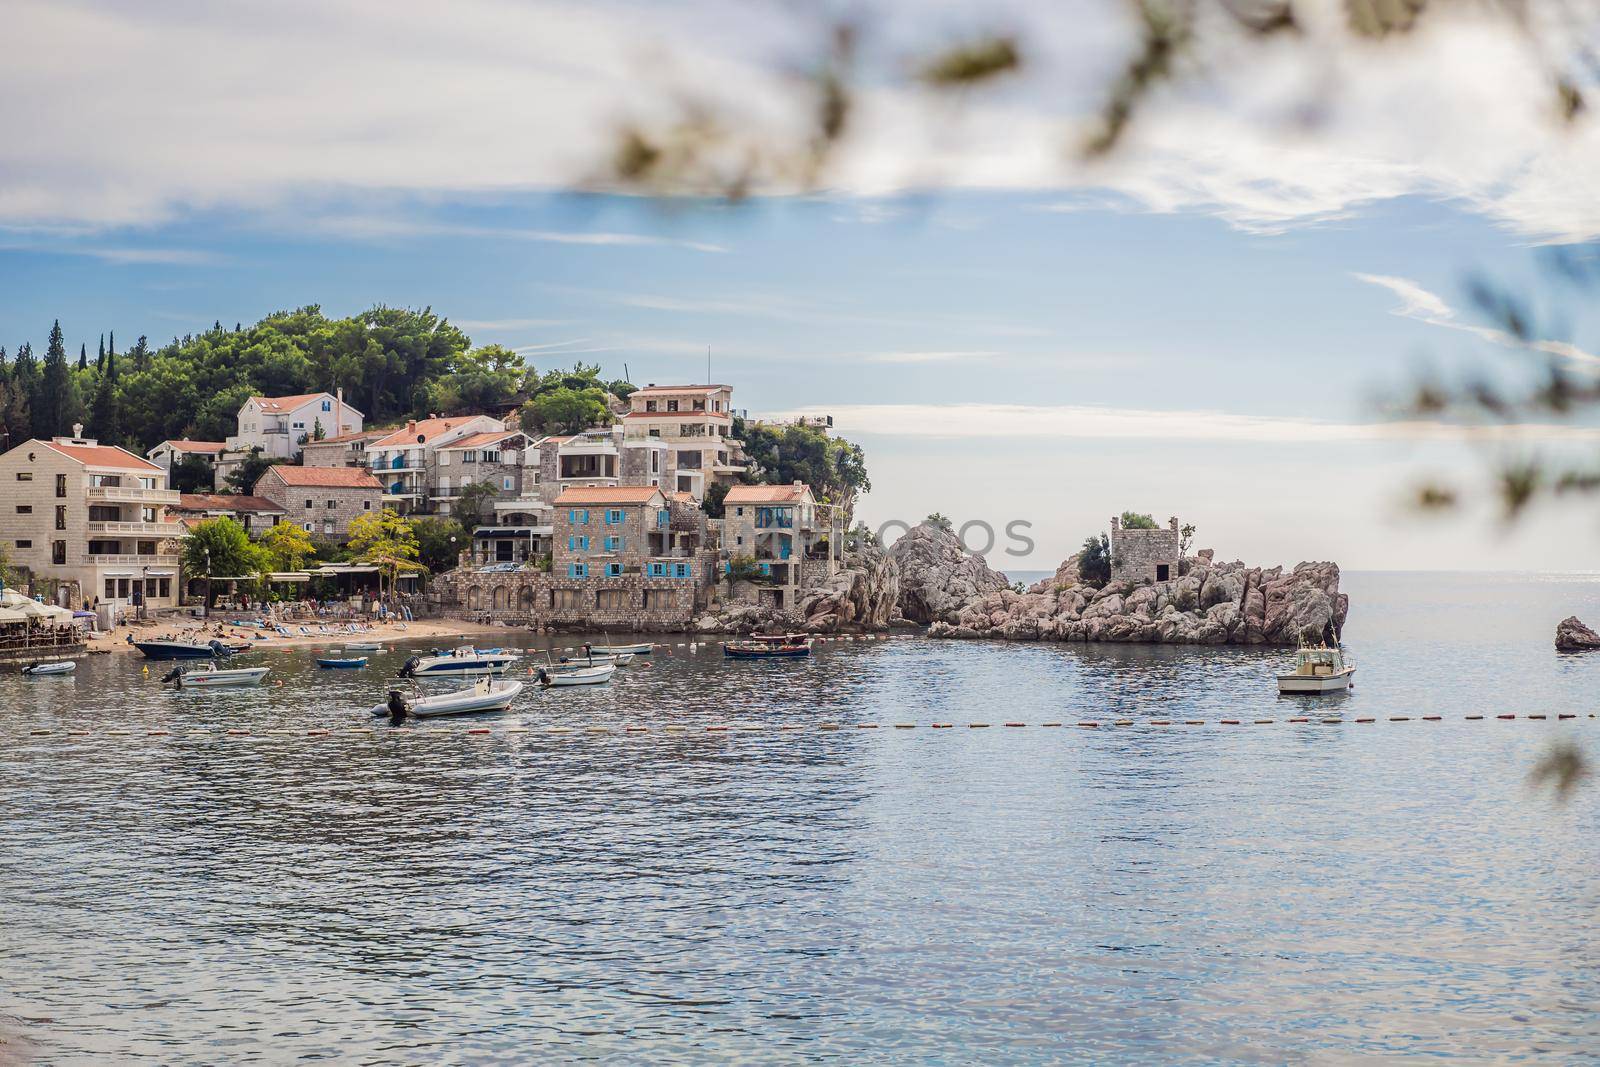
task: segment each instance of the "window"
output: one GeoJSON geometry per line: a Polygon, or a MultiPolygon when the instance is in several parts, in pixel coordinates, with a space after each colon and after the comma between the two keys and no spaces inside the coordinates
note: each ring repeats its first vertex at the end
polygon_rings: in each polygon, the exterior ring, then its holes
{"type": "Polygon", "coordinates": [[[56,474],[56,486],[55,497],[64,499],[67,495],[67,476],[64,474],[56,474]]]}
{"type": "Polygon", "coordinates": [[[303,524],[304,531],[308,533],[313,532],[314,523],[309,522],[303,524]]]}
{"type": "Polygon", "coordinates": [[[31,472],[18,472],[16,475],[16,480],[20,482],[26,482],[34,480],[31,472]]]}
{"type": "Polygon", "coordinates": [[[513,478],[510,476],[505,476],[502,480],[502,490],[509,491],[514,488],[513,478]]]}
{"type": "Polygon", "coordinates": [[[744,508],[741,506],[736,506],[735,511],[736,516],[743,517],[744,513],[744,508]]]}
{"type": "Polygon", "coordinates": [[[369,500],[365,500],[363,503],[363,510],[369,511],[371,510],[372,502],[369,500]]]}
{"type": "Polygon", "coordinates": [[[582,608],[581,599],[582,591],[569,589],[551,590],[551,608],[573,610],[582,608]]]}
{"type": "Polygon", "coordinates": [[[336,500],[332,499],[328,499],[326,502],[326,508],[329,510],[333,510],[336,508],[337,504],[336,500]]]}
{"type": "Polygon", "coordinates": [[[679,401],[674,399],[672,400],[668,400],[666,410],[668,412],[677,412],[679,409],[679,401]]]}
{"type": "Polygon", "coordinates": [[[658,527],[667,527],[670,521],[670,510],[666,508],[658,509],[657,523],[658,527]]]}
{"type": "Polygon", "coordinates": [[[31,514],[33,509],[31,505],[17,505],[16,510],[17,514],[31,514]]]}
{"type": "Polygon", "coordinates": [[[620,509],[608,509],[604,520],[606,525],[621,525],[624,521],[624,512],[620,509]]]}
{"type": "Polygon", "coordinates": [[[705,411],[705,401],[702,399],[698,399],[693,402],[693,409],[696,411],[705,411]]]}
{"type": "Polygon", "coordinates": [[[744,539],[742,535],[736,537],[736,545],[742,546],[744,543],[744,539]]]}
{"type": "Polygon", "coordinates": [[[576,509],[569,512],[569,522],[576,525],[586,525],[589,521],[589,513],[587,509],[576,509]]]}
{"type": "Polygon", "coordinates": [[[314,501],[310,499],[305,499],[305,509],[310,510],[314,508],[314,501]]]}
{"type": "Polygon", "coordinates": [[[164,599],[171,598],[171,579],[165,578],[158,579],[158,588],[157,597],[164,599]]]}
{"type": "Polygon", "coordinates": [[[673,590],[667,589],[646,589],[644,593],[644,601],[643,605],[645,610],[670,610],[674,607],[675,595],[673,590]]]}
{"type": "Polygon", "coordinates": [[[55,529],[64,531],[67,527],[66,522],[66,514],[67,510],[65,506],[56,506],[55,511],[55,529]]]}
{"type": "Polygon", "coordinates": [[[16,541],[15,544],[18,549],[32,549],[32,543],[31,539],[22,539],[16,541]]]}
{"type": "Polygon", "coordinates": [[[646,565],[646,572],[648,577],[665,577],[667,573],[667,565],[663,563],[652,562],[646,565]]]}
{"type": "Polygon", "coordinates": [[[323,526],[323,533],[326,535],[332,535],[335,531],[335,524],[331,521],[324,521],[323,526]]]}
{"type": "Polygon", "coordinates": [[[157,509],[153,507],[143,507],[141,510],[141,521],[148,523],[154,523],[158,521],[157,514],[157,509]]]}
{"type": "Polygon", "coordinates": [[[56,565],[64,565],[66,562],[66,541],[52,541],[52,563],[56,565]]]}
{"type": "Polygon", "coordinates": [[[588,578],[588,563],[568,563],[568,576],[572,578],[588,578]]]}
{"type": "MultiPolygon", "coordinates": [[[[476,450],[464,450],[461,462],[470,464],[478,462],[478,454],[476,450]]],[[[442,459],[441,462],[447,462],[442,459]]]]}
{"type": "Polygon", "coordinates": [[[604,551],[609,552],[618,552],[622,551],[624,543],[623,537],[619,536],[609,536],[604,539],[604,551]]]}
{"type": "MultiPolygon", "coordinates": [[[[485,450],[482,454],[482,462],[487,463],[500,463],[500,453],[496,450],[485,450]]],[[[510,462],[515,462],[514,453],[510,462]]]]}
{"type": "Polygon", "coordinates": [[[106,599],[116,599],[116,580],[108,577],[105,581],[105,591],[104,595],[106,599]]]}
{"type": "Polygon", "coordinates": [[[607,563],[605,566],[605,577],[621,577],[623,573],[623,565],[620,563],[607,563]]]}
{"type": "Polygon", "coordinates": [[[652,449],[651,454],[651,474],[659,473],[660,465],[660,455],[658,451],[652,449]]]}
{"type": "Polygon", "coordinates": [[[688,578],[692,576],[691,564],[685,563],[672,564],[673,578],[688,578]]]}
{"type": "Polygon", "coordinates": [[[597,591],[596,602],[598,610],[616,612],[629,610],[629,592],[624,589],[605,589],[597,591]]]}
{"type": "Polygon", "coordinates": [[[589,538],[585,535],[575,535],[569,537],[569,551],[588,551],[589,547],[589,538]]]}
{"type": "Polygon", "coordinates": [[[137,542],[137,553],[141,555],[154,555],[156,552],[156,542],[152,540],[142,540],[137,542]]]}
{"type": "Polygon", "coordinates": [[[326,412],[331,412],[332,406],[331,402],[325,399],[320,403],[321,411],[326,412]]]}
{"type": "Polygon", "coordinates": [[[653,400],[647,400],[645,408],[646,412],[656,412],[658,409],[657,401],[653,400]]]}

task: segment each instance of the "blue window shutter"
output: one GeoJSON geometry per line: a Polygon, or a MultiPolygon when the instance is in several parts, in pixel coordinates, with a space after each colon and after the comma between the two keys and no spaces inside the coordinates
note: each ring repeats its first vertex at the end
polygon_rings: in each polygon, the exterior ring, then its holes
{"type": "Polygon", "coordinates": [[[587,525],[589,521],[589,512],[586,508],[581,511],[581,523],[587,525]]]}
{"type": "Polygon", "coordinates": [[[575,564],[569,563],[568,566],[568,577],[570,578],[575,577],[575,564]]]}

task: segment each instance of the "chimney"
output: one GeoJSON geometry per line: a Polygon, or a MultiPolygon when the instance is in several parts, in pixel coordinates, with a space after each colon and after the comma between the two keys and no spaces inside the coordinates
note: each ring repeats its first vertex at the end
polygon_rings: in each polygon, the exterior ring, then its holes
{"type": "Polygon", "coordinates": [[[417,424],[415,419],[411,419],[406,422],[408,432],[414,432],[417,424]]]}
{"type": "Polygon", "coordinates": [[[75,423],[72,428],[73,432],[73,437],[76,439],[82,439],[83,433],[83,425],[80,423],[75,423]]]}

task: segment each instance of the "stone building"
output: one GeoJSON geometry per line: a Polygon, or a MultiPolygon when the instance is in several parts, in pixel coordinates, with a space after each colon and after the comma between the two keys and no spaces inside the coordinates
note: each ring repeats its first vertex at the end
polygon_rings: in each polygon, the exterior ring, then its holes
{"type": "Polygon", "coordinates": [[[843,533],[832,529],[837,521],[837,510],[819,506],[810,487],[798,481],[790,485],[735,485],[725,496],[721,547],[725,568],[740,558],[753,559],[760,572],[760,584],[754,586],[757,602],[781,609],[793,606],[801,589],[825,583],[837,569],[836,550],[843,533]]]}
{"type": "Polygon", "coordinates": [[[361,515],[382,509],[384,489],[368,470],[348,467],[313,467],[274,465],[266,470],[254,486],[253,495],[267,499],[282,508],[287,521],[298,523],[308,533],[321,540],[341,543],[348,539],[350,522],[361,515]]]}
{"type": "Polygon", "coordinates": [[[330,467],[337,466],[366,467],[370,465],[366,449],[372,443],[389,435],[392,431],[384,428],[358,431],[316,440],[308,440],[303,447],[301,463],[306,466],[330,467]]]}
{"type": "Polygon", "coordinates": [[[653,383],[628,395],[630,410],[623,416],[624,442],[655,440],[666,444],[665,473],[659,476],[663,488],[690,493],[697,500],[703,500],[707,491],[713,484],[734,482],[746,470],[741,442],[731,436],[733,412],[731,406],[732,386],[716,384],[673,386],[658,386],[653,383]]]}
{"type": "Polygon", "coordinates": [[[1177,517],[1170,517],[1168,527],[1151,529],[1123,528],[1118,517],[1112,517],[1110,529],[1111,580],[1166,581],[1179,577],[1182,556],[1179,523],[1177,517]]]}
{"type": "Polygon", "coordinates": [[[181,493],[177,504],[169,507],[169,514],[191,528],[206,519],[226,517],[240,524],[252,538],[258,538],[269,529],[288,517],[283,506],[263,497],[241,494],[197,494],[181,493]]]}
{"type": "MultiPolygon", "coordinates": [[[[370,469],[384,487],[383,502],[403,514],[426,514],[435,512],[442,469],[438,456],[439,450],[462,439],[479,434],[505,431],[502,421],[485,415],[413,420],[366,446],[370,469]]],[[[451,476],[443,474],[447,488],[451,476]]]]}
{"type": "Polygon", "coordinates": [[[74,436],[30,440],[0,455],[0,539],[6,542],[11,565],[26,571],[33,585],[52,585],[62,606],[81,607],[91,601],[160,609],[178,605],[178,544],[187,529],[166,512],[179,501],[179,493],[168,488],[166,469],[130,452],[81,437],[82,426],[74,426],[74,436]]]}

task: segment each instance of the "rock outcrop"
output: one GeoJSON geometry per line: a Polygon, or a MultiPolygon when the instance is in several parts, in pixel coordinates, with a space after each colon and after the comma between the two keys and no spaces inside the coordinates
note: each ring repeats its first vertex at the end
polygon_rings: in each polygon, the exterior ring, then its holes
{"type": "Polygon", "coordinates": [[[1581,651],[1600,648],[1600,635],[1588,627],[1580,620],[1575,615],[1561,621],[1556,628],[1555,647],[1558,651],[1581,651]]]}
{"type": "Polygon", "coordinates": [[[1238,562],[1218,564],[1200,556],[1187,559],[1184,575],[1171,581],[1143,583],[1115,581],[1097,589],[1078,580],[1075,561],[1064,563],[1055,576],[1021,594],[1005,589],[979,598],[967,605],[953,622],[935,622],[928,631],[932,637],[1202,644],[1267,644],[1336,643],[1348,614],[1348,597],[1339,591],[1339,567],[1333,562],[1306,562],[1285,573],[1281,567],[1257,568],[1238,562]]]}
{"type": "Polygon", "coordinates": [[[803,591],[797,603],[787,610],[751,605],[725,605],[697,618],[692,626],[696,632],[745,634],[755,632],[798,630],[813,633],[830,633],[842,631],[882,631],[897,617],[897,605],[900,595],[900,575],[894,560],[877,545],[864,545],[846,555],[842,569],[824,586],[803,591]]]}
{"type": "Polygon", "coordinates": [[[983,558],[966,550],[957,534],[948,527],[924,522],[900,537],[890,549],[890,555],[899,569],[899,609],[904,618],[924,624],[936,622],[955,623],[966,606],[981,598],[1011,587],[1006,576],[988,567],[983,558]]]}

